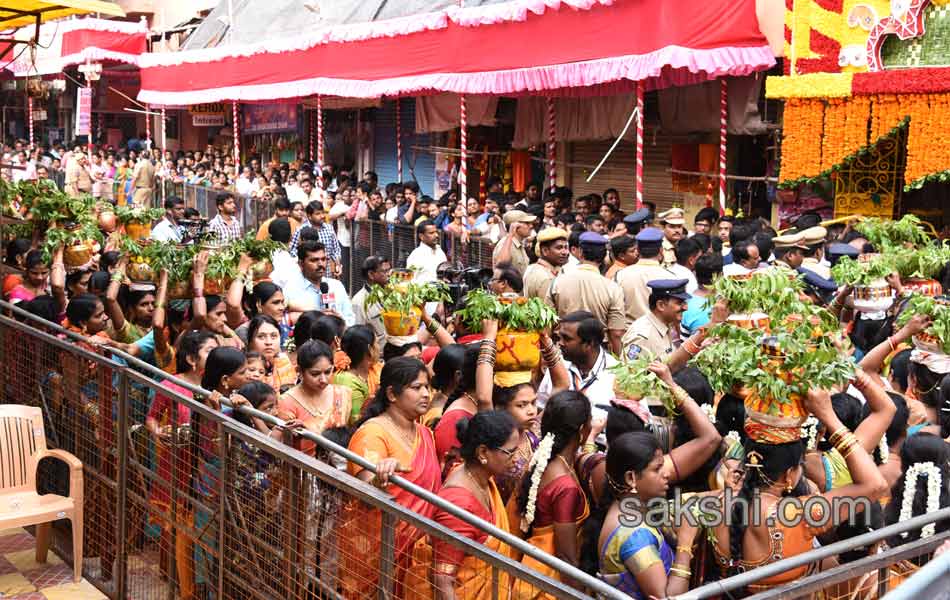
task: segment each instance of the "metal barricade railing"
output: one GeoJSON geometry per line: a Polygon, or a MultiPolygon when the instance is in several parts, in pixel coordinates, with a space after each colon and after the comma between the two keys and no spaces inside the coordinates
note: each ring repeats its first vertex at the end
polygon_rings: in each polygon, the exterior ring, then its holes
{"type": "MultiPolygon", "coordinates": [[[[747,597],[747,600],[767,600],[809,598],[816,590],[827,590],[830,586],[858,578],[867,573],[878,570],[877,582],[880,596],[887,590],[892,575],[900,579],[917,571],[917,566],[908,561],[902,572],[896,574],[891,572],[894,567],[900,567],[904,561],[926,556],[950,538],[950,530],[939,534],[889,549],[884,552],[802,578],[785,585],[747,597]]],[[[950,519],[950,506],[945,508],[800,554],[764,565],[755,569],[705,585],[671,598],[671,600],[700,600],[723,596],[728,597],[733,593],[759,581],[805,566],[831,558],[854,548],[867,547],[907,531],[917,530],[928,524],[950,519]]]]}
{"type": "MultiPolygon", "coordinates": [[[[516,581],[559,598],[586,598],[585,593],[562,585],[397,504],[390,496],[340,470],[347,460],[372,470],[376,467],[320,435],[305,433],[299,437],[316,445],[318,459],[290,448],[255,429],[256,420],[281,425],[281,420],[243,405],[230,418],[183,394],[208,393],[181,380],[156,382],[163,372],[117,351],[110,359],[97,353],[79,337],[2,302],[0,321],[0,402],[37,405],[43,409],[49,444],[75,453],[84,463],[85,483],[84,576],[111,598],[352,598],[391,597],[398,588],[402,597],[421,597],[432,588],[426,569],[408,568],[404,560],[411,552],[424,565],[432,547],[423,542],[410,549],[401,544],[415,531],[458,548],[474,559],[492,588],[491,598],[505,597],[506,581],[516,581]]],[[[623,594],[396,476],[393,483],[439,508],[484,530],[510,548],[529,554],[605,598],[623,598],[623,594]]],[[[39,479],[42,491],[64,493],[66,479],[55,464],[43,465],[39,479]]],[[[54,549],[69,558],[68,536],[55,536],[54,549]]]]}

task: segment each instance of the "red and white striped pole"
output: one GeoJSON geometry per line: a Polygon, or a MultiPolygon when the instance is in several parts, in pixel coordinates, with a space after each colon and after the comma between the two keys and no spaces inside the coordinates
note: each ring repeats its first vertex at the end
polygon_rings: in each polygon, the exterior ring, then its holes
{"type": "Polygon", "coordinates": [[[317,170],[318,172],[317,179],[321,188],[323,187],[322,179],[322,175],[324,167],[324,148],[323,125],[323,119],[322,96],[318,95],[316,99],[317,105],[316,111],[317,127],[317,170]]]}
{"type": "Polygon", "coordinates": [[[467,113],[465,96],[460,94],[460,157],[459,180],[460,188],[459,201],[465,203],[467,200],[467,113]]]}
{"type": "Polygon", "coordinates": [[[146,104],[145,109],[146,114],[145,117],[145,127],[146,145],[150,153],[151,151],[151,142],[152,138],[151,133],[151,116],[150,105],[146,104]]]}
{"type": "Polygon", "coordinates": [[[234,144],[234,158],[236,167],[241,165],[240,140],[239,117],[238,102],[232,102],[232,120],[234,144]]]}
{"type": "Polygon", "coordinates": [[[310,111],[309,116],[309,160],[313,163],[315,156],[315,137],[316,139],[315,130],[316,120],[314,111],[310,111]]]}
{"type": "Polygon", "coordinates": [[[402,150],[401,121],[400,104],[400,99],[396,97],[395,101],[396,149],[397,171],[397,182],[403,182],[402,150]]]}
{"type": "Polygon", "coordinates": [[[644,84],[642,80],[637,82],[636,93],[636,107],[637,113],[636,124],[636,207],[638,210],[644,206],[643,190],[644,154],[644,84]]]}
{"type": "Polygon", "coordinates": [[[549,96],[547,99],[547,114],[548,136],[547,153],[548,163],[549,189],[553,190],[556,186],[556,116],[555,99],[549,96]]]}
{"type": "Polygon", "coordinates": [[[34,148],[34,124],[33,101],[32,97],[28,96],[27,100],[28,108],[28,128],[29,144],[29,148],[31,152],[34,148]]]}
{"type": "Polygon", "coordinates": [[[721,99],[720,106],[720,136],[719,159],[719,194],[720,214],[724,215],[726,210],[727,196],[726,166],[727,150],[728,106],[728,87],[726,77],[720,78],[721,86],[720,95],[721,99]]]}

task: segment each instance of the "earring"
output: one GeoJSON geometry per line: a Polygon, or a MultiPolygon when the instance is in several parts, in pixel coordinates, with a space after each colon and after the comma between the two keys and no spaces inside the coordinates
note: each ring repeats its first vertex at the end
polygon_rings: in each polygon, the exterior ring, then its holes
{"type": "Polygon", "coordinates": [[[487,460],[483,458],[480,461],[481,464],[487,464],[487,460]]]}
{"type": "Polygon", "coordinates": [[[786,485],[785,490],[786,494],[790,494],[792,491],[794,487],[791,482],[788,482],[786,485]]]}

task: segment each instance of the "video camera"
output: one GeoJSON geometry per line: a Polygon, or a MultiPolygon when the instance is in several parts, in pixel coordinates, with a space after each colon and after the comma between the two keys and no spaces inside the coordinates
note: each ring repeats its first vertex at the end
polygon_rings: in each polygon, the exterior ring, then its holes
{"type": "Polygon", "coordinates": [[[199,242],[205,235],[207,230],[208,224],[208,220],[199,218],[200,219],[182,219],[178,220],[178,224],[184,229],[181,244],[187,244],[199,242]]]}
{"type": "Polygon", "coordinates": [[[472,267],[466,268],[445,263],[436,270],[439,280],[446,283],[451,299],[451,304],[450,308],[452,312],[461,307],[462,302],[468,292],[474,289],[487,289],[488,284],[492,277],[493,273],[492,269],[487,267],[472,267]]]}

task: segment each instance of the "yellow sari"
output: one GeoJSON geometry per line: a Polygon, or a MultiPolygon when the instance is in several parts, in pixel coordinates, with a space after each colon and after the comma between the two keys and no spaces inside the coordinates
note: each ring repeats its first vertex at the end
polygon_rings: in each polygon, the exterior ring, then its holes
{"type": "MultiPolygon", "coordinates": [[[[433,591],[427,575],[430,568],[436,573],[455,574],[454,590],[457,598],[469,600],[492,600],[492,567],[477,557],[468,555],[453,545],[437,540],[420,540],[414,553],[414,563],[411,571],[416,576],[406,579],[414,584],[407,587],[407,598],[426,600],[433,598],[433,591]]],[[[490,514],[469,490],[459,487],[443,488],[438,496],[507,532],[510,527],[505,504],[494,481],[490,481],[490,491],[491,509],[490,514]]],[[[480,543],[487,549],[510,558],[512,554],[511,549],[496,538],[483,534],[477,529],[444,511],[437,510],[432,519],[461,535],[480,543]]],[[[498,600],[509,600],[509,578],[507,572],[499,571],[498,588],[498,600]]]]}

